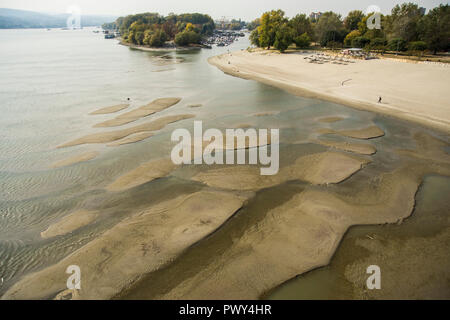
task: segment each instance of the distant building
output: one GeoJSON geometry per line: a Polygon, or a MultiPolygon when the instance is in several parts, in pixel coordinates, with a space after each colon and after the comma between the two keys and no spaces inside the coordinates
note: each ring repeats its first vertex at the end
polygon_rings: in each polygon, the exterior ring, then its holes
{"type": "Polygon", "coordinates": [[[318,21],[320,17],[322,14],[322,12],[312,12],[309,16],[309,18],[313,21],[318,21]]]}
{"type": "Polygon", "coordinates": [[[425,15],[426,11],[426,8],[422,7],[419,7],[419,11],[421,15],[425,15]]]}

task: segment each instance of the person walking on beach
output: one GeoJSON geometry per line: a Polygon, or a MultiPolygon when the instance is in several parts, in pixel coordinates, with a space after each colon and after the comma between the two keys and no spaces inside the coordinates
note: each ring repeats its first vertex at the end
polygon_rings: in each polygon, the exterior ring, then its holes
{"type": "Polygon", "coordinates": [[[381,95],[380,97],[379,95],[378,103],[381,103],[382,99],[381,95]]]}

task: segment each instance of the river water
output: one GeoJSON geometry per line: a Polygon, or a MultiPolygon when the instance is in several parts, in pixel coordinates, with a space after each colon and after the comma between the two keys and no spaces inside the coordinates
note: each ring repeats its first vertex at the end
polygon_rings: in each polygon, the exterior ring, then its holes
{"type": "MultiPolygon", "coordinates": [[[[327,102],[294,96],[281,90],[258,83],[228,76],[206,62],[209,57],[223,53],[248,48],[248,38],[243,38],[228,47],[204,50],[144,52],[119,45],[116,40],[106,40],[90,28],[74,31],[52,30],[0,30],[0,75],[0,275],[3,279],[0,294],[22,276],[55,263],[87,243],[132,213],[179,194],[199,190],[199,184],[183,179],[183,173],[154,181],[121,193],[109,194],[103,188],[120,175],[133,169],[143,162],[169,155],[171,150],[170,135],[173,129],[180,127],[192,129],[194,120],[202,120],[204,127],[231,128],[243,123],[258,128],[280,128],[280,160],[282,164],[292,162],[297,151],[302,153],[315,152],[323,147],[308,144],[300,151],[288,145],[307,144],[317,137],[317,131],[322,125],[315,119],[328,116],[341,116],[346,119],[330,126],[336,129],[362,126],[373,122],[387,133],[382,139],[373,142],[378,151],[374,157],[373,172],[394,168],[400,159],[391,152],[396,147],[413,148],[417,145],[412,138],[413,133],[420,130],[447,142],[445,135],[409,123],[327,102]],[[124,127],[137,125],[153,117],[176,114],[194,114],[195,118],[171,124],[147,140],[114,148],[99,144],[85,145],[60,149],[55,147],[75,138],[100,131],[93,127],[96,123],[109,119],[111,115],[92,116],[87,114],[101,107],[129,102],[133,108],[162,97],[181,97],[182,101],[173,107],[124,127]],[[102,216],[94,223],[66,235],[43,240],[39,234],[52,223],[77,209],[101,210],[102,216]],[[91,161],[60,168],[51,168],[51,163],[86,151],[95,151],[101,154],[91,161]],[[253,113],[274,112],[273,115],[254,117],[253,113]],[[197,108],[189,107],[200,104],[197,108]]],[[[268,196],[278,199],[277,192],[294,192],[298,186],[284,186],[278,191],[270,191],[268,196]]],[[[253,212],[264,210],[263,206],[253,205],[253,212]]],[[[252,226],[250,217],[241,227],[252,226]]]]}

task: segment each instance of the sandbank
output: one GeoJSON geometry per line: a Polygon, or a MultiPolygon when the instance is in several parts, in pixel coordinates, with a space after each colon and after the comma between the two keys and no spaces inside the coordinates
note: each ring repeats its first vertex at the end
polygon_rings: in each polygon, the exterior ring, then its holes
{"type": "Polygon", "coordinates": [[[41,238],[49,238],[69,233],[77,229],[90,223],[97,218],[97,212],[93,211],[79,210],[81,211],[76,211],[64,217],[57,222],[49,226],[45,231],[41,232],[41,238]]]}
{"type": "Polygon", "coordinates": [[[388,59],[359,60],[347,65],[340,65],[328,63],[320,64],[309,63],[305,57],[311,53],[300,53],[280,54],[270,51],[257,49],[250,52],[246,50],[224,54],[209,58],[209,62],[228,74],[246,79],[256,80],[272,86],[276,86],[298,95],[327,100],[357,108],[385,114],[431,126],[446,132],[450,132],[450,109],[447,104],[450,99],[450,91],[447,86],[450,81],[450,73],[446,67],[434,64],[424,64],[410,63],[388,59]],[[382,103],[377,102],[381,95],[382,103]]]}
{"type": "Polygon", "coordinates": [[[120,126],[128,123],[133,122],[139,119],[163,110],[172,106],[178,103],[182,98],[161,98],[153,101],[146,105],[140,107],[134,110],[121,114],[115,118],[110,120],[105,121],[101,123],[94,125],[94,127],[109,127],[120,126]]]}
{"type": "Polygon", "coordinates": [[[104,132],[91,134],[66,143],[59,146],[56,148],[61,148],[83,144],[102,143],[109,143],[114,141],[119,140],[133,134],[145,131],[155,131],[159,130],[163,128],[168,124],[182,120],[187,119],[194,117],[194,115],[188,114],[183,114],[179,115],[175,115],[163,117],[140,125],[120,130],[114,131],[104,132]]]}

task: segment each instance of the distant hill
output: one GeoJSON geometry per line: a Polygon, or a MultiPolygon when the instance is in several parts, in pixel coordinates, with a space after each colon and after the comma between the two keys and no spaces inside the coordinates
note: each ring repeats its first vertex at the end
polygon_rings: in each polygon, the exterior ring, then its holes
{"type": "MultiPolygon", "coordinates": [[[[25,28],[62,28],[67,26],[67,19],[71,14],[51,14],[29,11],[4,8],[0,8],[0,29],[25,28]]],[[[81,27],[96,26],[100,26],[104,23],[109,23],[115,21],[117,17],[113,16],[87,15],[81,15],[81,27]]]]}

